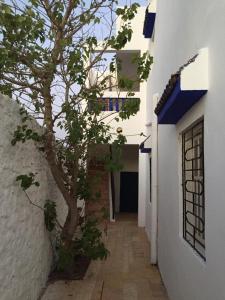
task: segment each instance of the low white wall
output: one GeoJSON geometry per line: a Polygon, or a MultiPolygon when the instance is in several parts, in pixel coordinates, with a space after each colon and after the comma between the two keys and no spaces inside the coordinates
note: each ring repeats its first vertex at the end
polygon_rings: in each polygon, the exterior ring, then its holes
{"type": "Polygon", "coordinates": [[[0,248],[0,295],[1,300],[36,300],[40,294],[41,290],[45,285],[50,270],[52,259],[52,252],[48,233],[45,228],[43,212],[39,209],[31,205],[19,185],[16,181],[16,177],[21,174],[26,174],[30,172],[38,173],[37,178],[40,183],[40,188],[31,188],[27,191],[33,202],[43,206],[46,199],[50,199],[56,202],[60,221],[65,217],[66,209],[61,195],[55,184],[43,154],[36,148],[33,142],[19,143],[12,147],[11,142],[13,133],[20,121],[19,106],[8,98],[0,95],[0,198],[0,235],[1,239],[0,248]]]}

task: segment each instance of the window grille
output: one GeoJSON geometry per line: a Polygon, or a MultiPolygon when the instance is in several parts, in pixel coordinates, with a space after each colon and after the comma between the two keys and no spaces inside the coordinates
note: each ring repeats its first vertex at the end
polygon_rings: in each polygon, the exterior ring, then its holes
{"type": "Polygon", "coordinates": [[[182,175],[183,197],[183,237],[202,258],[205,259],[205,202],[204,179],[204,121],[202,120],[191,127],[182,134],[182,175]]]}

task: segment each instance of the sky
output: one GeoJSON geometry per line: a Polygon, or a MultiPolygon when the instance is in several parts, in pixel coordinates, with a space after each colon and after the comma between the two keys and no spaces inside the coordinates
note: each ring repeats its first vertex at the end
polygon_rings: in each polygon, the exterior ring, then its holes
{"type": "MultiPolygon", "coordinates": [[[[108,30],[106,30],[106,28],[104,24],[104,19],[108,20],[107,19],[107,17],[105,14],[103,18],[101,18],[101,22],[100,24],[96,24],[96,28],[92,29],[94,30],[94,35],[100,40],[101,40],[108,35],[108,30]]],[[[121,6],[127,5],[130,6],[131,4],[136,2],[137,3],[141,6],[147,7],[149,0],[118,0],[118,5],[121,6]]],[[[28,2],[28,0],[14,0],[19,4],[27,4],[28,2]]],[[[106,54],[106,60],[107,60],[106,64],[108,64],[108,61],[111,61],[111,56],[115,56],[114,55],[113,53],[109,58],[106,54]]],[[[12,4],[13,0],[5,0],[6,3],[11,4],[12,4]]],[[[85,0],[85,4],[87,5],[89,4],[91,0],[85,0]]],[[[58,108],[57,107],[59,103],[58,102],[56,106],[54,106],[54,110],[56,110],[57,112],[58,108]]],[[[59,135],[61,135],[60,133],[59,135]]],[[[143,21],[144,23],[144,20],[143,21]]]]}
{"type": "Polygon", "coordinates": [[[127,5],[125,4],[129,5],[135,2],[140,4],[142,6],[147,6],[147,5],[149,1],[147,0],[135,0],[137,1],[133,0],[119,0],[119,5],[127,5]]]}

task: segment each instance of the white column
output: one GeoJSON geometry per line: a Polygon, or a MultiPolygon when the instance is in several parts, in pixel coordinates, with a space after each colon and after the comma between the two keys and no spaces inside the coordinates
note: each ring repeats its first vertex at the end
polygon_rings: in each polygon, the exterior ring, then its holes
{"type": "Polygon", "coordinates": [[[151,200],[152,198],[151,207],[151,259],[150,257],[152,265],[157,263],[157,225],[158,213],[157,209],[158,193],[158,126],[157,117],[154,112],[154,110],[157,104],[158,99],[158,95],[156,93],[153,97],[153,106],[152,127],[152,178],[151,182],[152,188],[152,195],[151,200]]]}
{"type": "Polygon", "coordinates": [[[139,151],[139,178],[138,182],[139,186],[138,197],[138,226],[141,227],[145,227],[145,220],[146,202],[146,167],[148,156],[148,154],[140,153],[139,151]]]}

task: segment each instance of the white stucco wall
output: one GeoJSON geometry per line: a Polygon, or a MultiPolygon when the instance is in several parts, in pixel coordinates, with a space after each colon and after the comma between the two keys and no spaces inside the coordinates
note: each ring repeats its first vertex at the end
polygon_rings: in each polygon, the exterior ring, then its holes
{"type": "MultiPolygon", "coordinates": [[[[224,95],[225,61],[224,57],[225,47],[224,20],[225,2],[221,0],[212,1],[208,0],[191,0],[187,1],[173,0],[158,0],[155,30],[154,65],[149,86],[151,100],[155,92],[161,95],[171,75],[201,48],[208,47],[209,51],[209,90],[206,96],[187,113],[177,125],[159,125],[158,166],[158,261],[163,280],[167,288],[171,300],[225,300],[225,295],[225,208],[224,193],[225,161],[224,157],[225,141],[224,127],[225,123],[224,113],[225,109],[224,95]],[[204,115],[205,184],[206,218],[206,263],[202,260],[182,238],[182,198],[180,194],[180,158],[179,131],[189,125],[201,115],[204,115]]],[[[150,104],[148,110],[148,115],[152,114],[150,104]]]]}
{"type": "MultiPolygon", "coordinates": [[[[148,40],[144,38],[143,33],[143,29],[146,6],[142,6],[137,9],[137,14],[136,14],[134,19],[132,19],[131,24],[133,32],[131,41],[128,42],[125,47],[124,50],[143,50],[147,49],[148,45],[148,40]]],[[[123,21],[119,18],[118,17],[116,24],[117,32],[123,24],[123,21]]]]}
{"type": "Polygon", "coordinates": [[[0,248],[0,296],[1,300],[36,300],[45,284],[50,270],[52,259],[52,252],[48,233],[45,228],[43,212],[39,209],[31,205],[19,185],[16,181],[16,177],[21,174],[26,174],[30,172],[37,173],[37,178],[40,183],[40,188],[31,188],[27,191],[32,201],[37,204],[43,206],[46,199],[50,199],[56,202],[59,219],[62,224],[66,211],[62,197],[54,182],[49,170],[47,162],[42,154],[35,146],[33,142],[19,143],[15,146],[11,145],[12,136],[15,129],[20,122],[20,118],[18,105],[6,97],[0,96],[0,199],[0,235],[1,239],[0,248]]]}

